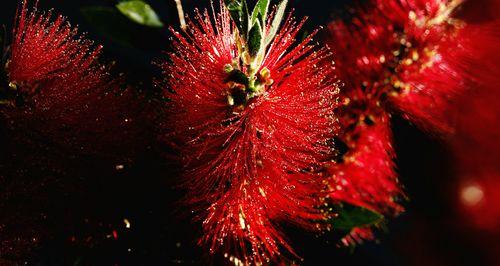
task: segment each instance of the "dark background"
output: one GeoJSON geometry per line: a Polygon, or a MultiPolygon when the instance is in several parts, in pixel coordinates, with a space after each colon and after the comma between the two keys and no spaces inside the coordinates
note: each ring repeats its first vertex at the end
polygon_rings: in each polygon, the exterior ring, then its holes
{"type": "MultiPolygon", "coordinates": [[[[19,181],[25,196],[1,212],[0,216],[15,216],[19,232],[32,231],[37,240],[30,243],[12,241],[15,250],[11,253],[0,254],[0,265],[14,265],[26,262],[30,265],[200,265],[210,263],[195,242],[199,229],[183,213],[182,206],[176,202],[181,196],[180,192],[172,188],[176,175],[162,150],[162,146],[152,141],[147,148],[139,153],[136,160],[121,171],[114,171],[113,162],[96,162],[91,159],[74,162],[72,175],[60,175],[50,180],[33,178],[26,173],[19,181]],[[131,222],[131,228],[125,228],[124,217],[131,222]],[[42,213],[45,219],[29,219],[42,213]],[[45,185],[37,186],[37,180],[42,180],[45,185]],[[36,187],[27,191],[28,186],[36,187]]],[[[487,263],[488,251],[483,245],[480,234],[470,228],[456,211],[457,197],[452,159],[446,147],[440,140],[430,137],[398,117],[394,117],[393,122],[398,171],[409,200],[404,204],[407,210],[403,215],[388,222],[387,231],[381,230],[377,232],[378,241],[366,243],[353,249],[338,248],[334,236],[316,236],[291,228],[287,231],[297,252],[304,257],[303,265],[482,265],[487,263]]],[[[99,32],[80,12],[81,7],[94,5],[112,6],[114,1],[68,1],[42,0],[39,5],[42,10],[53,9],[66,16],[92,39],[105,46],[105,53],[108,58],[117,62],[118,69],[126,75],[129,82],[155,95],[151,80],[161,74],[151,61],[163,57],[162,51],[169,49],[169,34],[167,29],[149,29],[124,20],[131,42],[125,45],[99,32]]],[[[295,0],[290,4],[298,17],[307,16],[311,17],[305,29],[309,31],[317,25],[325,25],[335,14],[345,16],[346,4],[352,1],[316,0],[295,0]]],[[[173,0],[149,0],[150,3],[159,14],[163,22],[177,27],[178,19],[173,0]]],[[[6,0],[0,4],[0,20],[10,31],[18,0],[6,0]]],[[[208,0],[184,0],[184,9],[189,15],[194,8],[207,6],[208,0]]],[[[2,154],[7,160],[12,154],[2,154]]],[[[3,242],[7,237],[0,235],[3,242]]],[[[216,259],[214,265],[221,261],[216,259]]]]}

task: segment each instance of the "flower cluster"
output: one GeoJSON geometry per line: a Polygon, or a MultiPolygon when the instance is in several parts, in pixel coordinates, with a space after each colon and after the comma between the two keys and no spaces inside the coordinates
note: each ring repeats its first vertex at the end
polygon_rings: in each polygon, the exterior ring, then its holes
{"type": "MultiPolygon", "coordinates": [[[[385,215],[396,215],[403,211],[401,200],[404,194],[395,169],[391,122],[391,115],[399,114],[425,131],[441,136],[455,135],[452,145],[463,174],[476,177],[477,184],[492,184],[482,191],[479,185],[465,187],[463,198],[465,209],[473,218],[485,193],[493,194],[500,171],[497,160],[499,132],[496,122],[500,57],[496,51],[500,39],[499,22],[474,25],[457,18],[456,12],[463,0],[377,0],[355,7],[350,21],[338,20],[328,25],[328,48],[312,42],[318,31],[302,36],[301,30],[305,22],[285,13],[287,0],[270,9],[271,0],[257,0],[251,9],[245,0],[225,0],[220,3],[218,12],[198,11],[180,33],[171,27],[172,47],[167,58],[157,63],[162,71],[161,87],[167,100],[164,137],[183,170],[181,186],[186,192],[184,203],[201,225],[199,244],[237,265],[286,264],[289,257],[299,258],[282,228],[288,226],[318,232],[333,230],[347,234],[341,241],[347,246],[374,237],[371,226],[380,224],[385,215]]],[[[110,158],[118,171],[133,155],[127,153],[147,147],[141,130],[149,122],[132,90],[111,74],[112,65],[101,63],[102,46],[95,46],[63,17],[30,9],[23,0],[14,22],[13,39],[0,70],[0,122],[8,132],[2,146],[0,210],[17,214],[0,219],[0,234],[8,236],[0,244],[0,253],[13,252],[16,246],[36,244],[45,236],[37,226],[18,234],[16,221],[28,224],[35,219],[48,221],[45,213],[39,218],[24,215],[9,203],[17,200],[15,190],[32,201],[45,206],[41,196],[30,189],[50,179],[58,179],[68,157],[73,162],[90,155],[108,163],[110,158]],[[29,183],[16,182],[18,176],[29,177],[29,183]]],[[[477,215],[476,223],[494,232],[499,211],[490,211],[486,217],[477,215]]]]}
{"type": "Polygon", "coordinates": [[[424,130],[436,134],[451,134],[454,130],[454,123],[452,114],[453,106],[459,96],[480,82],[479,73],[487,67],[477,65],[491,50],[492,41],[484,41],[493,32],[485,27],[470,25],[454,17],[454,13],[462,0],[376,0],[366,6],[357,6],[350,22],[339,20],[329,24],[329,43],[335,53],[340,79],[345,83],[341,95],[342,105],[339,110],[342,132],[337,140],[345,149],[345,153],[337,164],[330,167],[331,177],[328,182],[330,198],[338,200],[346,199],[350,203],[383,213],[394,214],[403,210],[396,200],[403,195],[394,170],[394,150],[392,146],[390,123],[391,114],[399,114],[424,130]]]}

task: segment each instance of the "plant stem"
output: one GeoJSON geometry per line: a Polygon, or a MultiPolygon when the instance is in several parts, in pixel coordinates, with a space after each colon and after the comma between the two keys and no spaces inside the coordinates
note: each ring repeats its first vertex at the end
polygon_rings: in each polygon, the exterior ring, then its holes
{"type": "Polygon", "coordinates": [[[180,26],[182,30],[186,30],[187,26],[186,24],[185,17],[183,9],[181,0],[174,0],[176,4],[178,14],[180,23],[180,26]]]}

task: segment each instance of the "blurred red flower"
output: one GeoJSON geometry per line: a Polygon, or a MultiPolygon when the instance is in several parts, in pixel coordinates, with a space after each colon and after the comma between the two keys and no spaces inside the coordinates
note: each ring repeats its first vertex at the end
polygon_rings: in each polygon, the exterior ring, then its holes
{"type": "MultiPolygon", "coordinates": [[[[346,147],[346,152],[339,164],[330,167],[331,177],[329,183],[330,197],[336,199],[348,198],[350,203],[384,213],[395,214],[403,209],[396,202],[402,195],[393,166],[394,151],[391,143],[390,116],[397,113],[431,134],[450,136],[456,129],[455,110],[460,98],[472,89],[486,83],[483,73],[489,72],[492,67],[485,58],[490,55],[498,43],[493,40],[495,33],[495,26],[469,24],[456,18],[455,11],[462,4],[462,0],[376,0],[366,6],[358,5],[353,10],[353,18],[349,21],[338,20],[330,23],[328,40],[336,55],[336,62],[340,73],[339,77],[345,84],[341,94],[343,105],[339,110],[342,128],[339,139],[346,147]]],[[[464,103],[463,107],[471,105],[464,103]]]]}

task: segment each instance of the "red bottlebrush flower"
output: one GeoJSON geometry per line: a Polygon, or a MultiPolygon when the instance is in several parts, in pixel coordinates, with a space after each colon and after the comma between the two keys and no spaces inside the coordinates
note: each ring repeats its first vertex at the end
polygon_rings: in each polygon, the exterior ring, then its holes
{"type": "MultiPolygon", "coordinates": [[[[382,213],[394,213],[402,210],[402,207],[397,204],[395,198],[402,193],[398,182],[393,163],[394,153],[392,145],[391,131],[389,117],[383,113],[378,116],[368,113],[365,118],[363,113],[359,117],[364,117],[362,121],[358,121],[359,124],[347,130],[344,134],[342,140],[347,147],[347,151],[339,163],[330,167],[329,171],[331,175],[328,185],[330,198],[336,201],[346,202],[353,205],[362,207],[382,213]]],[[[346,121],[345,117],[341,117],[341,121],[346,121]]]]}
{"type": "Polygon", "coordinates": [[[19,138],[31,137],[35,134],[58,147],[74,153],[101,155],[115,159],[122,163],[129,148],[124,143],[132,144],[132,134],[136,134],[137,125],[136,121],[141,111],[133,94],[130,89],[122,90],[120,82],[110,75],[110,66],[99,62],[102,46],[95,47],[92,41],[79,37],[77,28],[72,27],[61,15],[52,20],[52,13],[42,14],[28,10],[28,1],[23,1],[18,11],[14,26],[12,43],[10,47],[10,56],[6,64],[6,69],[9,86],[4,101],[5,105],[1,112],[8,125],[18,133],[32,132],[26,136],[19,136],[19,138]]]}
{"type": "Polygon", "coordinates": [[[371,97],[379,101],[392,112],[397,111],[412,122],[429,132],[449,133],[453,131],[452,119],[449,114],[457,97],[469,88],[476,80],[471,62],[478,64],[485,50],[489,51],[490,42],[480,42],[493,32],[480,27],[468,25],[463,21],[453,17],[454,11],[464,1],[460,0],[396,0],[386,1],[377,1],[366,9],[359,8],[350,24],[337,20],[330,25],[332,45],[339,55],[337,59],[343,80],[347,83],[347,88],[365,88],[372,93],[371,97]]]}
{"type": "Polygon", "coordinates": [[[456,36],[462,24],[450,16],[461,1],[437,0],[392,0],[390,1],[376,1],[372,7],[357,11],[351,25],[338,20],[330,25],[333,48],[340,56],[338,60],[342,72],[341,77],[347,83],[347,87],[354,89],[364,88],[376,95],[370,95],[388,107],[393,106],[407,118],[426,130],[444,132],[452,131],[449,119],[446,115],[451,103],[452,97],[464,90],[462,72],[459,66],[450,63],[451,56],[459,55],[460,45],[457,41],[456,36]]]}
{"type": "MultiPolygon", "coordinates": [[[[51,21],[52,14],[40,15],[34,12],[30,13],[27,9],[27,1],[24,1],[16,20],[13,33],[14,37],[11,46],[11,57],[7,64],[7,69],[10,86],[28,97],[36,97],[40,94],[52,93],[64,100],[71,99],[80,94],[88,92],[89,88],[110,86],[110,80],[107,67],[98,64],[97,59],[101,51],[102,47],[94,49],[91,41],[77,37],[77,28],[72,28],[62,15],[51,21]]],[[[34,101],[36,105],[43,106],[50,105],[55,103],[64,104],[64,102],[54,101],[47,102],[46,98],[44,102],[34,101]]]]}
{"type": "Polygon", "coordinates": [[[483,73],[491,71],[496,66],[487,58],[492,56],[496,48],[499,32],[492,24],[472,25],[463,23],[458,29],[449,36],[444,38],[439,45],[428,67],[424,67],[421,71],[407,72],[401,75],[403,81],[411,87],[402,97],[396,98],[391,102],[402,112],[405,117],[431,132],[436,129],[441,132],[456,132],[455,119],[452,114],[459,104],[459,100],[465,93],[483,86],[485,82],[483,73]]]}
{"type": "Polygon", "coordinates": [[[28,9],[28,1],[23,1],[18,10],[14,24],[13,35],[5,70],[7,82],[0,83],[0,122],[5,130],[0,152],[0,213],[4,214],[0,220],[0,254],[17,258],[52,236],[48,233],[58,224],[53,222],[58,214],[54,213],[62,200],[81,192],[81,180],[74,177],[100,176],[105,171],[114,169],[116,164],[125,165],[133,158],[135,152],[144,148],[144,133],[139,126],[143,113],[131,90],[122,90],[118,81],[114,80],[109,72],[111,67],[98,62],[103,47],[94,48],[93,42],[77,36],[77,29],[72,27],[61,15],[53,20],[51,12],[44,14],[28,9]],[[86,163],[89,156],[97,157],[90,168],[86,163]]]}
{"type": "Polygon", "coordinates": [[[317,208],[320,188],[318,169],[322,161],[327,160],[330,149],[327,143],[334,135],[336,128],[332,113],[337,91],[336,83],[328,79],[334,68],[331,62],[325,64],[329,56],[328,49],[318,49],[310,43],[312,35],[296,45],[296,37],[303,23],[296,23],[290,16],[276,36],[272,38],[283,12],[283,2],[272,19],[266,20],[274,23],[261,26],[266,17],[256,22],[246,37],[243,28],[232,23],[230,15],[235,15],[225,10],[215,16],[215,25],[207,13],[197,15],[195,22],[190,22],[186,34],[175,32],[174,49],[169,62],[162,64],[169,90],[166,95],[171,99],[169,121],[173,131],[173,141],[180,144],[179,149],[186,172],[184,186],[189,190],[187,202],[200,206],[204,235],[200,242],[206,244],[214,252],[223,248],[223,252],[248,263],[260,263],[273,259],[279,260],[280,246],[293,253],[278,225],[283,222],[311,229],[316,228],[315,221],[323,218],[317,208]],[[261,49],[254,54],[250,40],[261,33],[261,49]]]}

